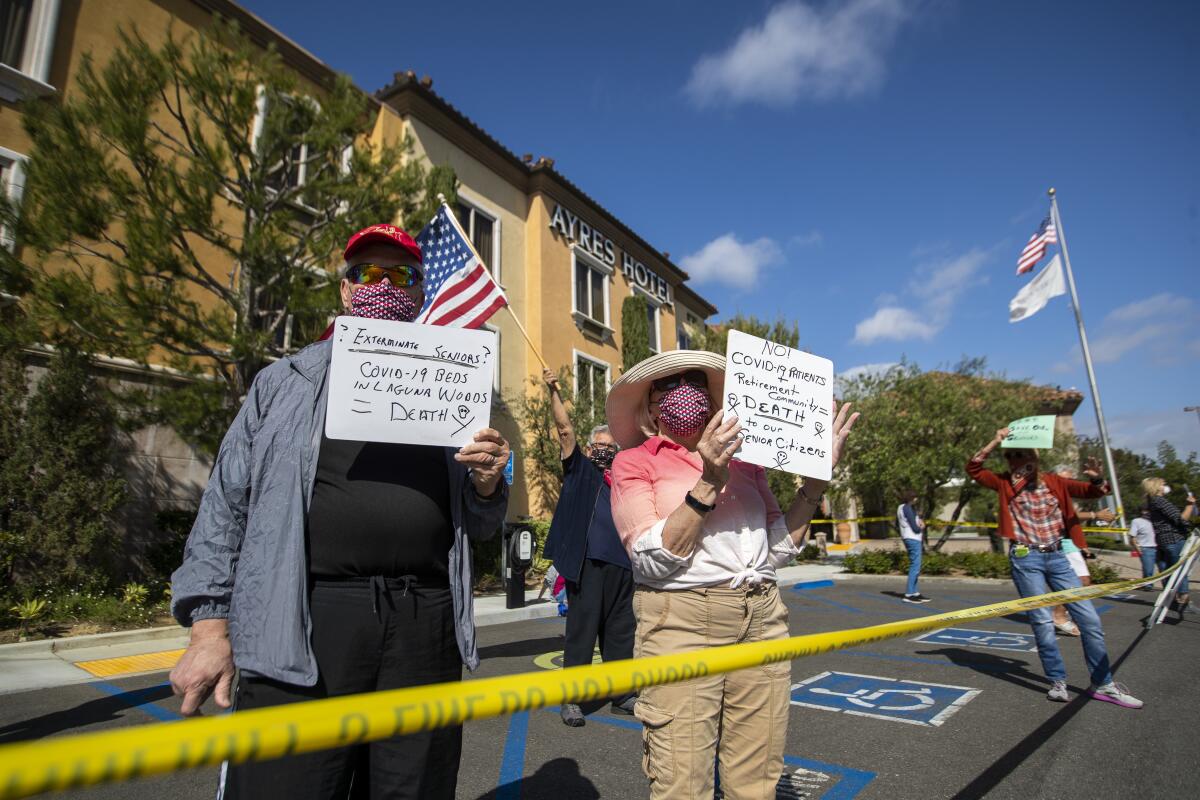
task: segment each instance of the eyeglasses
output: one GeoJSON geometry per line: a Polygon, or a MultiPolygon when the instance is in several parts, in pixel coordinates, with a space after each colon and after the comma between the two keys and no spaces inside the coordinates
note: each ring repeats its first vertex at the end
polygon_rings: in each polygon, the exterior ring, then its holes
{"type": "Polygon", "coordinates": [[[651,385],[656,391],[666,392],[685,384],[700,388],[708,388],[707,374],[701,370],[690,370],[685,372],[655,380],[651,385]]]}
{"type": "Polygon", "coordinates": [[[389,266],[383,266],[370,263],[354,265],[347,271],[347,278],[354,284],[361,285],[378,283],[386,276],[393,286],[404,288],[414,286],[422,281],[423,276],[419,268],[407,265],[389,266]]]}

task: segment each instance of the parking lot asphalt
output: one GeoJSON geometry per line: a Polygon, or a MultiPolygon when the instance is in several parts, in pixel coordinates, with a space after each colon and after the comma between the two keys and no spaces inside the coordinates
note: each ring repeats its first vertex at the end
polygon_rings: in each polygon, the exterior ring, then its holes
{"type": "MultiPolygon", "coordinates": [[[[1078,639],[1060,638],[1073,699],[1067,704],[1051,703],[1027,625],[1019,615],[798,660],[792,664],[793,699],[780,797],[818,800],[969,798],[1189,798],[1198,796],[1191,732],[1200,704],[1194,681],[1200,650],[1200,616],[1174,619],[1146,633],[1141,624],[1155,595],[1135,592],[1097,601],[1117,678],[1147,705],[1136,711],[1086,699],[1087,676],[1078,639]]],[[[630,717],[597,711],[583,728],[566,728],[552,708],[466,725],[458,798],[500,800],[646,797],[649,792],[640,768],[640,725],[630,717]]],[[[0,743],[177,720],[179,705],[165,682],[165,671],[132,677],[6,695],[0,705],[0,743]]],[[[893,577],[814,582],[784,589],[793,634],[845,629],[993,603],[1016,596],[1010,584],[926,579],[921,589],[935,601],[918,607],[900,601],[903,579],[893,577]]],[[[480,628],[482,667],[468,679],[555,668],[562,649],[563,619],[548,618],[480,628]]],[[[209,798],[215,795],[217,770],[207,769],[66,793],[61,798],[209,798]]]]}

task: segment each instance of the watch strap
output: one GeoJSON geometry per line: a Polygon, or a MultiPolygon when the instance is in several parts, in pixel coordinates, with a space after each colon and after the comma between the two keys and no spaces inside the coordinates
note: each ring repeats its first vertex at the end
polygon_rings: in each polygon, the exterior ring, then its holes
{"type": "Polygon", "coordinates": [[[690,491],[685,496],[685,503],[693,509],[702,514],[706,514],[714,510],[716,506],[715,504],[705,504],[692,495],[690,491]]]}

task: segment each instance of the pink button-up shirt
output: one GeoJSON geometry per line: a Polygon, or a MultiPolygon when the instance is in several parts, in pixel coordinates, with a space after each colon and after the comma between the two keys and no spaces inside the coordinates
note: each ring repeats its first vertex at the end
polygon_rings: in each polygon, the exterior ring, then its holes
{"type": "Polygon", "coordinates": [[[657,435],[639,447],[618,453],[612,468],[612,510],[618,533],[630,556],[636,582],[661,589],[682,589],[720,585],[737,586],[776,580],[776,569],[786,564],[799,550],[792,542],[778,503],[769,489],[764,468],[733,459],[730,465],[730,478],[719,495],[716,508],[704,517],[702,533],[691,556],[681,557],[663,547],[662,536],[667,517],[678,508],[701,476],[702,462],[700,455],[657,435]]]}

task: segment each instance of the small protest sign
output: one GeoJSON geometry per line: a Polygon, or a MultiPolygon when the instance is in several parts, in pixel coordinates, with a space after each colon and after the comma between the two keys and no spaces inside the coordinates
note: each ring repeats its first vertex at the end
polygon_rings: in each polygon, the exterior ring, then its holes
{"type": "Polygon", "coordinates": [[[1001,443],[1001,448],[1049,449],[1053,447],[1055,420],[1055,415],[1038,415],[1015,420],[1008,425],[1010,433],[1001,443]]]}
{"type": "Polygon", "coordinates": [[[478,429],[489,427],[495,351],[495,335],[488,331],[342,316],[334,322],[332,359],[329,372],[326,436],[335,439],[461,447],[471,442],[478,429]]]}
{"type": "Polygon", "coordinates": [[[724,407],[725,413],[737,416],[743,428],[744,440],[737,454],[743,461],[827,481],[832,472],[833,363],[829,360],[735,330],[728,333],[724,407]]]}

